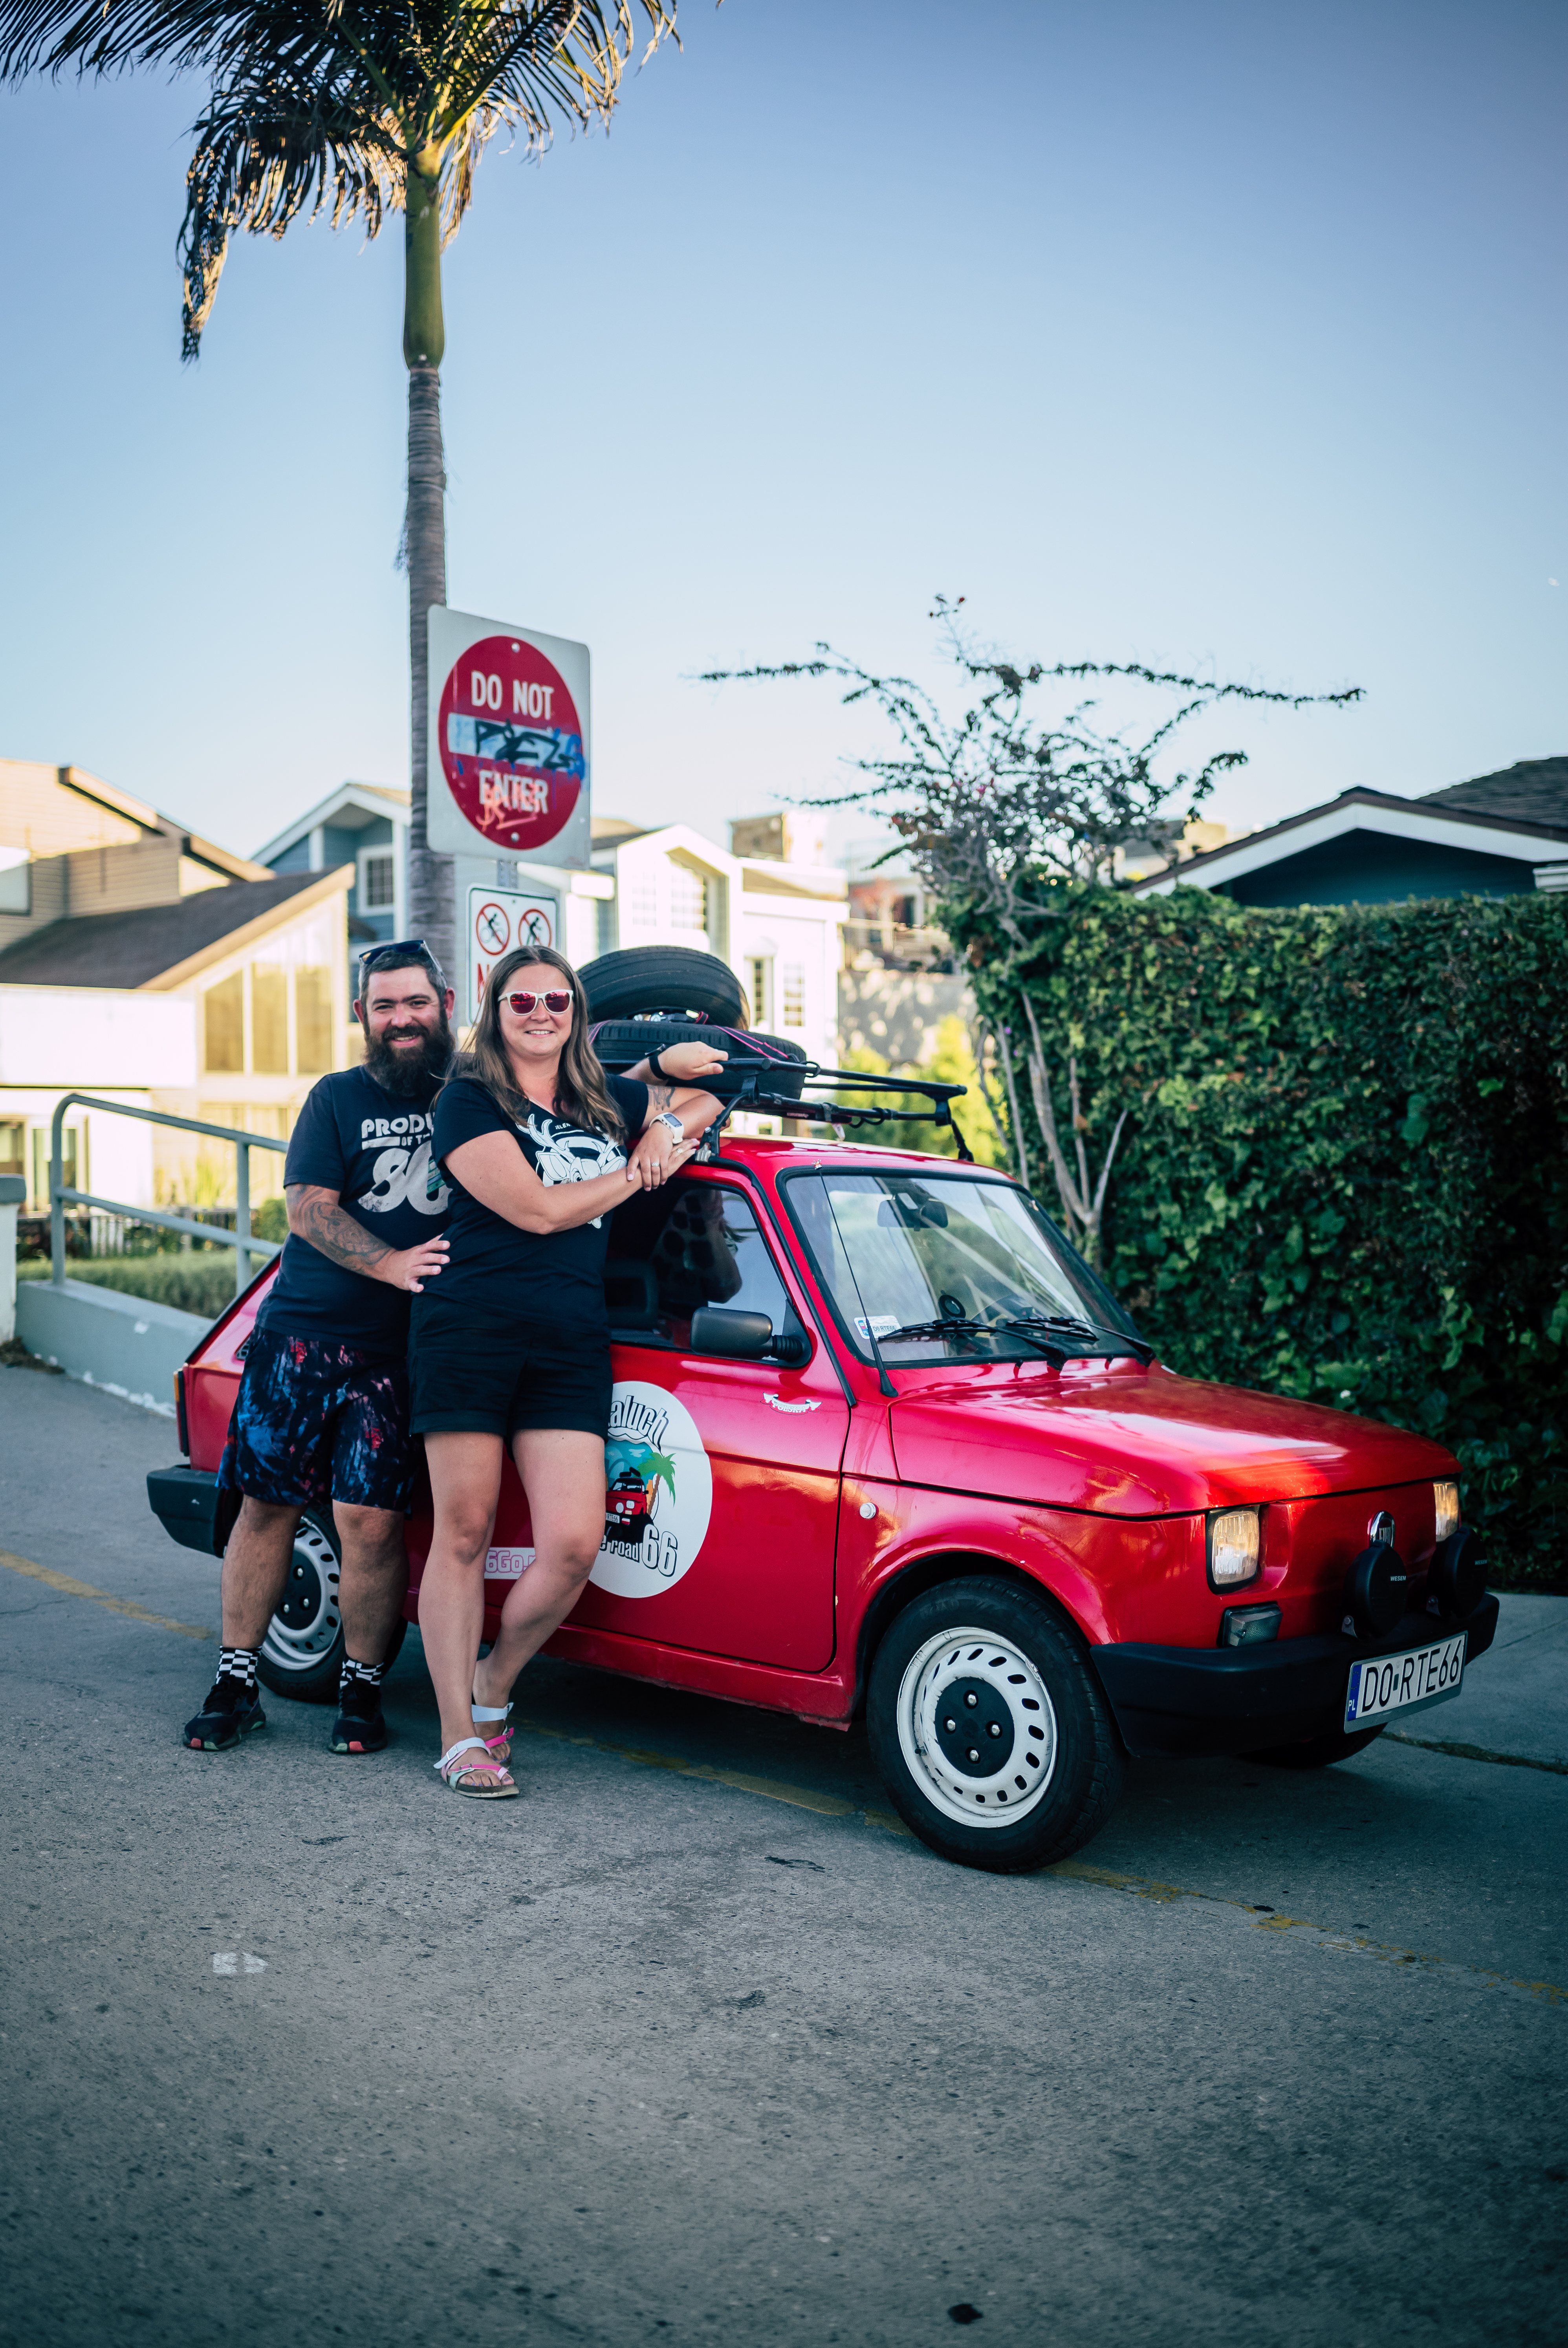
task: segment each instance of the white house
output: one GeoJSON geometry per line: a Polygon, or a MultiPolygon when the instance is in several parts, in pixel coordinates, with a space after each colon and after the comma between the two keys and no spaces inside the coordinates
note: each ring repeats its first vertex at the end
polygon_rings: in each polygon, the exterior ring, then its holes
{"type": "MultiPolygon", "coordinates": [[[[838,982],[847,898],[844,871],[815,862],[725,850],[689,826],[676,824],[646,831],[612,817],[594,819],[593,869],[613,881],[614,893],[599,903],[597,951],[649,944],[683,945],[707,951],[730,965],[745,987],[753,1025],[798,1043],[809,1057],[831,1066],[837,1056],[838,982]]],[[[758,819],[740,819],[731,832],[743,842],[757,831],[758,819]]],[[[808,834],[798,845],[809,855],[813,843],[808,834]]]]}

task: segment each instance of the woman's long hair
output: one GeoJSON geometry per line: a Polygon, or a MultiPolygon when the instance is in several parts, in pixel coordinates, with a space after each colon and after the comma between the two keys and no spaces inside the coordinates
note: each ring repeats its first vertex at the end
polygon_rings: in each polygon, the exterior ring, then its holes
{"type": "Polygon", "coordinates": [[[628,1138],[623,1120],[609,1091],[605,1073],[589,1039],[587,1006],[580,978],[566,958],[548,947],[528,945],[513,951],[492,968],[466,1048],[454,1058],[451,1076],[472,1076],[482,1083],[508,1117],[521,1123],[535,1107],[518,1088],[502,1036],[499,1004],[519,969],[543,964],[559,973],[570,987],[573,999],[570,1028],[560,1055],[556,1085],[556,1112],[576,1126],[623,1142],[628,1138]]]}

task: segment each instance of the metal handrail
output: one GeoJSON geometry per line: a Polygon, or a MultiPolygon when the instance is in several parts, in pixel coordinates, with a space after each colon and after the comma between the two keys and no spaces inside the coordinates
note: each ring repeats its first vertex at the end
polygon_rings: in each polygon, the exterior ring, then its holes
{"type": "Polygon", "coordinates": [[[251,1237],[250,1207],[250,1150],[255,1147],[286,1155],[286,1143],[227,1128],[74,1092],[62,1096],[53,1114],[51,1132],[50,1189],[52,1285],[65,1284],[65,1209],[67,1202],[82,1204],[236,1248],[236,1296],[242,1294],[251,1282],[252,1255],[269,1260],[282,1251],[277,1245],[251,1237]],[[65,1111],[72,1105],[203,1135],[232,1144],[238,1149],[235,1231],[98,1196],[63,1183],[63,1130],[65,1111]]]}

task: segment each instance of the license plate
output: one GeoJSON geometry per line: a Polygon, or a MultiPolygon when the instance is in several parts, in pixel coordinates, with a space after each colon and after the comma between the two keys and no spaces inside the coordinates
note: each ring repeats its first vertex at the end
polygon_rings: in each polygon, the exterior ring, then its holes
{"type": "Polygon", "coordinates": [[[1459,1693],[1466,1653],[1467,1634],[1461,1632],[1433,1645],[1351,1665],[1344,1717],[1347,1731],[1382,1722],[1397,1713],[1418,1710],[1451,1698],[1459,1693]]]}

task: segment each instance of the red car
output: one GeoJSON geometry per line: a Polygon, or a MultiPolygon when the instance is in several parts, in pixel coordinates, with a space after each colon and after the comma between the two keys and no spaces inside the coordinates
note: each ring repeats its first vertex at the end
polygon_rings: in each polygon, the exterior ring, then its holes
{"type": "MultiPolygon", "coordinates": [[[[1014,1180],[969,1163],[842,1142],[724,1135],[682,1178],[618,1210],[607,1277],[616,1375],[607,1512],[640,1489],[640,1539],[609,1538],[579,1603],[546,1651],[560,1658],[843,1727],[863,1713],[891,1799],[913,1830],[948,1858],[994,1870],[1030,1869],[1068,1854],[1095,1832],[1114,1804],[1129,1756],[1238,1754],[1310,1767],[1354,1754],[1396,1715],[1450,1698],[1496,1627],[1477,1537],[1460,1524],[1456,1460],[1426,1437],[1293,1400],[1191,1380],[1158,1364],[1117,1302],[1014,1180]]],[[[212,1328],[178,1378],[182,1465],[149,1478],[151,1504],[178,1540],[219,1554],[227,1530],[215,1478],[248,1332],[270,1272],[212,1328]]],[[[335,1694],[340,1643],[333,1523],[326,1516],[302,1525],[289,1596],[269,1631],[261,1670],[272,1690],[324,1699],[335,1694]]],[[[507,1463],[486,1587],[496,1609],[532,1559],[526,1501],[507,1463]]],[[[407,1619],[415,1622],[431,1519],[425,1493],[409,1520],[407,1619]]]]}

